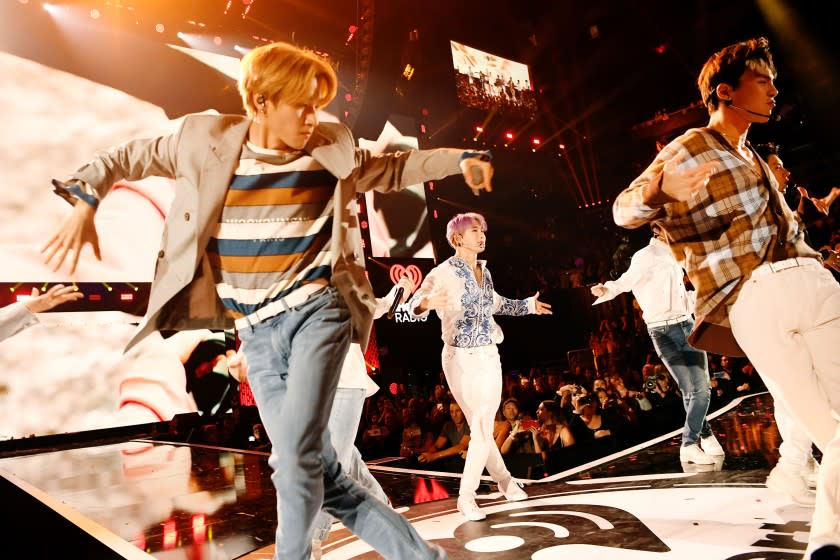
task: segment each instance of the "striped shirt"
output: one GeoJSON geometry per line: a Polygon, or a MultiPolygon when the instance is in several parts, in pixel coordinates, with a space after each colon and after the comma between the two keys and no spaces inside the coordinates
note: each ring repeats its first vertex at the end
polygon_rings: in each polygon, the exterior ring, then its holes
{"type": "Polygon", "coordinates": [[[715,130],[704,128],[689,130],[663,148],[652,164],[617,197],[613,205],[613,216],[617,225],[634,228],[653,221],[661,224],[674,256],[686,271],[697,292],[695,312],[697,320],[689,341],[695,347],[716,353],[737,356],[744,354],[732,335],[728,317],[730,308],[735,302],[742,286],[756,267],[765,262],[773,262],[796,256],[817,257],[817,253],[805,244],[803,228],[778,191],[776,181],[766,163],[753,153],[761,165],[762,172],[744,158],[715,130]],[[692,168],[709,161],[718,161],[718,171],[712,175],[708,186],[683,202],[671,200],[663,193],[657,203],[646,202],[644,193],[647,185],[661,185],[663,166],[672,159],[681,162],[676,169],[692,168]]]}
{"type": "Polygon", "coordinates": [[[329,279],[331,275],[330,243],[333,217],[333,196],[337,179],[308,155],[289,156],[282,152],[260,148],[246,142],[225,198],[221,218],[206,250],[214,271],[218,295],[234,319],[246,316],[269,304],[287,296],[299,288],[317,279],[329,279]]]}

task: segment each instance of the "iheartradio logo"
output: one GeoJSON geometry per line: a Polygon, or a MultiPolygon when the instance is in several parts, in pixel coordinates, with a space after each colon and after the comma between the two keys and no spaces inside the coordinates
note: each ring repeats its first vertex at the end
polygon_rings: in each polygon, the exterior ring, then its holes
{"type": "Polygon", "coordinates": [[[389,273],[392,283],[396,285],[403,276],[403,275],[407,275],[413,282],[416,287],[419,287],[423,278],[423,274],[419,268],[413,264],[406,266],[399,264],[395,264],[390,267],[389,273]]]}

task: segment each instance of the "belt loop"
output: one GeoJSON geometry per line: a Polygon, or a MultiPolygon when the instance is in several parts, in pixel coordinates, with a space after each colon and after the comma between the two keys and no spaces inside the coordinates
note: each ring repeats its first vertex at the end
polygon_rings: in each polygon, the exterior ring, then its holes
{"type": "Polygon", "coordinates": [[[290,311],[291,308],[290,308],[285,299],[286,298],[280,298],[278,301],[280,302],[284,309],[283,313],[290,311]]]}

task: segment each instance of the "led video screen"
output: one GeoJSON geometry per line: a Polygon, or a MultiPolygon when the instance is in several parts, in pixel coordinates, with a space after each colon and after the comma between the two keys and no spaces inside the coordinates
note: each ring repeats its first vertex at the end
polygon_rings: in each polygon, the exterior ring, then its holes
{"type": "MultiPolygon", "coordinates": [[[[237,66],[235,57],[208,57],[172,47],[157,37],[131,35],[74,13],[69,7],[52,16],[42,9],[4,5],[17,19],[0,18],[4,32],[0,36],[0,73],[8,78],[0,90],[0,116],[4,123],[0,138],[3,161],[0,171],[0,260],[0,322],[7,320],[1,312],[20,307],[32,289],[47,289],[57,283],[78,287],[85,299],[38,315],[39,322],[0,340],[0,360],[5,366],[0,380],[0,439],[55,434],[166,420],[182,413],[220,414],[229,409],[239,385],[228,373],[227,362],[234,345],[231,334],[204,330],[154,334],[126,355],[124,350],[143,314],[159,252],[164,223],[174,194],[173,181],[162,178],[116,183],[98,207],[95,222],[102,258],[97,258],[89,245],[80,252],[77,271],[71,273],[67,264],[57,269],[44,261],[43,247],[69,213],[70,205],[52,191],[51,179],[64,179],[97,152],[129,139],[175,132],[186,112],[243,112],[231,68],[237,66]],[[26,40],[37,33],[40,41],[26,40]]],[[[10,335],[9,329],[0,328],[0,335],[10,335]]]]}
{"type": "MultiPolygon", "coordinates": [[[[410,185],[396,193],[385,194],[374,190],[365,193],[365,198],[371,246],[371,255],[375,258],[434,258],[428,219],[428,212],[424,184],[410,185]]],[[[412,119],[398,118],[392,116],[385,124],[377,140],[358,139],[359,146],[375,154],[414,150],[418,149],[418,139],[410,133],[417,127],[412,119]]]]}
{"type": "Polygon", "coordinates": [[[469,107],[487,111],[493,110],[525,117],[532,117],[536,111],[536,98],[527,65],[479,50],[454,41],[450,41],[457,95],[460,102],[469,107]]]}

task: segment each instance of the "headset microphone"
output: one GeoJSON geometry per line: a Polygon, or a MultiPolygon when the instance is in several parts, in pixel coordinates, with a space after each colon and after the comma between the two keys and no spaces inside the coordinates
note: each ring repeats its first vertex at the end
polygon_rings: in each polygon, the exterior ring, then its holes
{"type": "Polygon", "coordinates": [[[764,118],[766,118],[774,122],[778,122],[782,118],[778,115],[774,116],[772,113],[764,114],[766,113],[761,113],[744,108],[734,104],[731,99],[726,99],[722,101],[728,106],[745,113],[764,118]]]}

